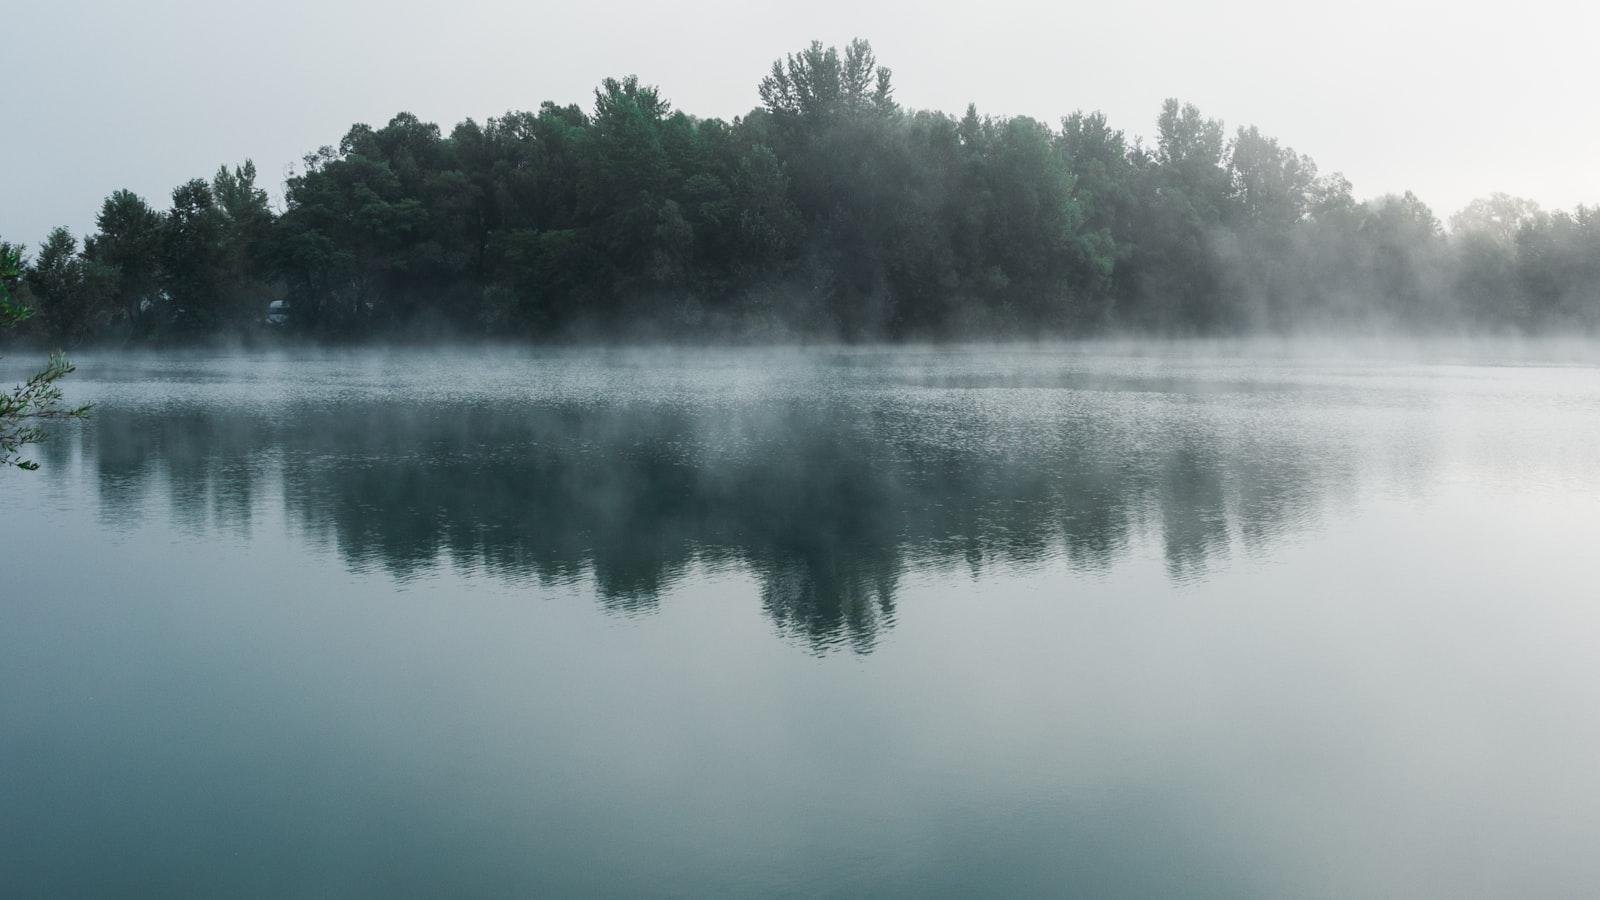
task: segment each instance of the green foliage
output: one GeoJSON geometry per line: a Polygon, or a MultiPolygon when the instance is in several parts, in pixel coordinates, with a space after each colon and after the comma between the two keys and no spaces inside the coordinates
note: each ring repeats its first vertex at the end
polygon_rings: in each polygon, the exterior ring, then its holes
{"type": "MultiPolygon", "coordinates": [[[[58,381],[75,370],[62,353],[51,354],[45,368],[31,376],[24,384],[15,387],[8,393],[0,393],[0,467],[13,466],[26,470],[36,470],[39,464],[21,455],[25,446],[43,441],[47,436],[43,425],[47,420],[87,417],[89,406],[64,408],[58,381]]],[[[0,326],[11,327],[32,318],[34,310],[15,302],[11,292],[23,274],[23,259],[20,249],[0,241],[0,326]]],[[[62,229],[46,244],[47,251],[55,257],[76,247],[62,229]]]]}
{"type": "Polygon", "coordinates": [[[22,247],[0,240],[0,328],[12,327],[32,318],[34,311],[30,306],[17,302],[12,293],[17,289],[25,271],[25,258],[22,247]]]}
{"type": "Polygon", "coordinates": [[[92,258],[80,254],[77,240],[65,227],[50,231],[26,275],[26,282],[35,300],[38,324],[51,340],[75,342],[103,332],[111,317],[116,288],[114,271],[92,258]]]}
{"type": "Polygon", "coordinates": [[[138,330],[147,309],[160,300],[160,263],[163,246],[163,217],[135,193],[120,189],[106,199],[96,220],[98,233],[88,244],[84,254],[115,271],[117,304],[131,330],[138,330]]]}
{"type": "Polygon", "coordinates": [[[885,116],[895,111],[890,69],[877,65],[870,43],[855,38],[841,55],[835,47],[824,47],[820,41],[814,41],[804,50],[773,63],[770,74],[760,82],[759,95],[767,110],[777,117],[824,122],[844,116],[873,113],[885,116]]]}
{"type": "Polygon", "coordinates": [[[44,422],[52,419],[85,418],[88,414],[90,406],[64,407],[58,381],[76,369],[61,352],[52,353],[45,368],[31,376],[24,384],[16,386],[8,393],[0,393],[0,466],[14,466],[26,470],[38,469],[38,463],[21,456],[24,445],[41,443],[46,437],[44,422]]]}
{"type": "Polygon", "coordinates": [[[756,89],[762,105],[729,122],[676,111],[659,89],[634,75],[603,80],[589,109],[552,103],[448,130],[401,112],[380,128],[355,124],[338,143],[309,154],[286,182],[282,211],[273,209],[250,161],[180,185],[163,213],[126,190],[108,197],[81,252],[66,231],[52,233],[19,286],[39,313],[23,327],[61,341],[255,336],[270,300],[289,300],[291,330],[318,337],[358,338],[412,333],[511,336],[793,334],[848,339],[1081,334],[1113,329],[1208,334],[1303,328],[1549,330],[1600,326],[1600,235],[1593,210],[1551,214],[1500,194],[1464,209],[1446,234],[1434,213],[1411,194],[1358,202],[1347,181],[1252,126],[1234,129],[1173,98],[1161,106],[1149,146],[1111,127],[1102,113],[1075,112],[1054,128],[1029,118],[903,110],[895,101],[892,74],[863,39],[839,49],[816,42],[776,61],[756,89]]]}

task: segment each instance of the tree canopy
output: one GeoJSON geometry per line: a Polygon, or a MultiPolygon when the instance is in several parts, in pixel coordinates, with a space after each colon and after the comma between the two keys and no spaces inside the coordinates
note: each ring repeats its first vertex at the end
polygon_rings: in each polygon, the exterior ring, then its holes
{"type": "Polygon", "coordinates": [[[284,184],[282,208],[274,208],[248,160],[178,186],[163,211],[125,189],[112,193],[82,244],[63,228],[51,233],[21,276],[18,288],[39,314],[24,327],[61,341],[181,339],[262,332],[269,301],[289,309],[282,329],[325,338],[450,334],[543,339],[575,336],[877,339],[1080,335],[1120,330],[1182,334],[1400,329],[1523,332],[1593,329],[1600,318],[1600,216],[1592,209],[1548,213],[1530,202],[1495,194],[1452,216],[1450,230],[1413,194],[1356,200],[1348,181],[1253,126],[1233,129],[1176,99],[1162,105],[1149,143],[1113,128],[1101,113],[1076,111],[1054,125],[1028,118],[904,109],[869,43],[857,39],[842,49],[814,43],[775,62],[756,90],[762,105],[731,121],[691,116],[637,76],[605,79],[588,108],[552,103],[448,130],[401,112],[379,128],[357,123],[338,141],[306,155],[284,184]]]}

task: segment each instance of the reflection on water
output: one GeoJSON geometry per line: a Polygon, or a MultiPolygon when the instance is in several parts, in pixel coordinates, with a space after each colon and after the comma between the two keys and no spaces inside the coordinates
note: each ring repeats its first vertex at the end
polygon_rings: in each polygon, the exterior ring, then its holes
{"type": "Polygon", "coordinates": [[[1600,527],[1600,369],[1100,350],[466,354],[343,352],[201,357],[84,356],[70,399],[97,403],[95,419],[43,445],[43,473],[0,473],[7,553],[0,575],[0,897],[987,897],[1574,897],[1599,883],[1600,623],[1592,545],[1600,527]]]}
{"type": "MultiPolygon", "coordinates": [[[[735,355],[731,368],[671,359],[665,384],[651,367],[550,360],[502,362],[462,384],[459,370],[446,385],[401,367],[354,378],[327,361],[278,375],[288,383],[251,391],[261,373],[217,361],[154,367],[137,382],[155,394],[107,400],[79,440],[107,521],[134,528],[140,510],[165,506],[174,521],[193,529],[249,529],[262,498],[279,498],[308,544],[333,546],[354,570],[383,569],[401,582],[446,560],[458,568],[547,584],[590,578],[603,608],[625,614],[649,612],[669,586],[698,568],[738,567],[758,577],[760,605],[778,629],[819,651],[838,645],[869,652],[895,618],[897,589],[906,571],[959,571],[976,579],[992,567],[1020,567],[1060,558],[1079,572],[1104,572],[1144,534],[1157,537],[1172,580],[1195,579],[1230,553],[1263,549],[1283,533],[1310,526],[1327,494],[1357,473],[1351,437],[1318,406],[1306,422],[1305,383],[1231,383],[1161,372],[1101,374],[1023,355],[985,366],[847,355],[789,360],[779,376],[735,355]]],[[[51,473],[70,480],[73,437],[52,444],[51,473]]]]}

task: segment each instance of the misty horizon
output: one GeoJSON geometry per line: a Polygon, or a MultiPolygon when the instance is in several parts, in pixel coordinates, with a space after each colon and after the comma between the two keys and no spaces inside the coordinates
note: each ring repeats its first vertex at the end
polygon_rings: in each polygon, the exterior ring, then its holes
{"type": "Polygon", "coordinates": [[[0,235],[35,246],[53,226],[88,231],[98,199],[121,187],[156,197],[194,173],[253,157],[276,192],[288,167],[354,121],[381,122],[400,110],[448,123],[526,108],[542,100],[585,103],[593,84],[634,73],[698,116],[732,119],[758,104],[751,86],[773,58],[815,36],[833,44],[867,36],[895,66],[907,108],[958,112],[971,102],[987,112],[1053,121],[1075,109],[1100,109],[1131,135],[1151,135],[1153,114],[1164,97],[1180,96],[1232,125],[1258,125],[1347,174],[1362,198],[1412,190],[1446,218],[1476,198],[1498,193],[1529,197],[1549,210],[1600,203],[1600,175],[1582,160],[1600,158],[1600,130],[1581,116],[1586,53],[1582,36],[1600,26],[1592,7],[1557,2],[1524,5],[1515,17],[1484,9],[1415,2],[1345,5],[1336,17],[1248,2],[1218,13],[1182,4],[1134,10],[1041,10],[1031,5],[988,4],[980,17],[954,6],[848,6],[823,2],[780,16],[740,4],[702,3],[699,9],[541,7],[538,19],[488,3],[457,4],[446,21],[393,7],[281,7],[278,16],[234,18],[214,4],[173,3],[137,10],[71,2],[18,8],[12,65],[32,76],[0,103],[0,114],[20,122],[48,108],[76,110],[41,139],[14,146],[0,180],[0,235]],[[679,16],[698,27],[677,43],[649,40],[679,16]],[[604,22],[630,16],[641,28],[609,42],[604,22]],[[1516,128],[1493,124],[1515,108],[1516,128]],[[101,137],[107,126],[118,135],[112,151],[101,137]]]}
{"type": "Polygon", "coordinates": [[[1420,0],[1112,4],[736,2],[578,4],[65,0],[0,11],[14,89],[0,96],[9,132],[0,190],[0,898],[504,898],[508,897],[1255,900],[1307,897],[1568,900],[1600,884],[1600,617],[1593,561],[1600,507],[1600,120],[1589,114],[1600,6],[1532,0],[1512,10],[1420,0]]]}
{"type": "MultiPolygon", "coordinates": [[[[1461,231],[1460,218],[1473,204],[1503,198],[1523,202],[1548,213],[1600,205],[1600,192],[1575,192],[1575,198],[1544,196],[1493,187],[1498,180],[1489,172],[1482,187],[1469,186],[1451,195],[1466,198],[1437,205],[1426,191],[1414,190],[1408,183],[1398,182],[1392,187],[1368,190],[1358,181],[1351,179],[1354,196],[1363,202],[1411,193],[1438,214],[1447,234],[1461,231]]],[[[0,237],[35,248],[53,228],[64,227],[78,236],[93,233],[94,213],[80,211],[47,220],[40,216],[32,226],[8,227],[10,212],[27,209],[19,203],[12,207],[0,207],[0,237]]],[[[236,159],[256,164],[267,175],[263,185],[275,210],[283,209],[286,182],[306,169],[306,161],[330,143],[308,143],[304,149],[276,167],[249,151],[236,159]]],[[[663,86],[640,73],[631,71],[607,77],[634,78],[661,91],[663,100],[697,120],[735,121],[761,108],[757,105],[735,115],[699,115],[694,110],[679,106],[663,86]]],[[[1145,127],[1121,128],[1120,122],[1107,122],[1125,132],[1132,142],[1147,146],[1153,143],[1159,100],[1150,113],[1139,120],[1145,127]]],[[[456,124],[477,123],[536,109],[538,102],[482,116],[441,116],[435,121],[456,124]]],[[[133,177],[103,184],[102,196],[126,188],[132,183],[151,183],[152,177],[138,172],[133,177]]],[[[1091,104],[1051,116],[1026,116],[1047,123],[1085,112],[1103,114],[1103,110],[1091,104]]],[[[353,120],[358,125],[389,121],[398,116],[415,115],[412,107],[402,106],[374,118],[353,120]]],[[[564,100],[545,98],[541,101],[582,107],[592,102],[593,88],[586,94],[564,100]]],[[[907,107],[907,113],[955,114],[952,109],[907,107]]],[[[1208,112],[1232,131],[1233,121],[1224,111],[1207,108],[1208,112]]],[[[1001,103],[997,109],[979,108],[982,114],[1011,118],[1001,103]]],[[[1273,131],[1270,122],[1249,121],[1240,125],[1273,131]]],[[[1170,92],[1167,97],[1187,103],[1191,100],[1180,92],[1170,92]]],[[[134,191],[144,195],[164,196],[161,189],[134,191]]],[[[1345,167],[1330,167],[1329,174],[1346,175],[1345,167]]],[[[979,105],[974,100],[956,109],[979,105]]],[[[232,160],[213,164],[232,165],[232,160]]]]}

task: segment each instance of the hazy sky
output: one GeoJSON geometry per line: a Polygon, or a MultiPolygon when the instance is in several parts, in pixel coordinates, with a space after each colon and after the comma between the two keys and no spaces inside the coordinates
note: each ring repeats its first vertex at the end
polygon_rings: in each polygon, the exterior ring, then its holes
{"type": "Polygon", "coordinates": [[[1592,49],[1600,17],[1594,4],[1529,0],[1514,5],[1394,0],[1307,4],[1279,2],[871,2],[852,0],[533,3],[390,0],[203,2],[192,0],[38,0],[6,4],[0,18],[4,142],[0,147],[0,236],[36,243],[56,223],[84,232],[106,193],[127,186],[164,208],[173,185],[251,156],[277,199],[286,166],[319,145],[336,143],[353,121],[381,124],[401,109],[444,125],[555,100],[590,105],[592,87],[604,76],[637,73],[685,111],[730,118],[757,104],[756,84],[774,58],[815,38],[834,44],[865,36],[895,73],[898,99],[908,107],[1032,115],[1050,122],[1075,109],[1100,109],[1129,134],[1149,135],[1162,98],[1178,96],[1233,127],[1252,123],[1351,179],[1360,197],[1412,188],[1444,218],[1475,196],[1506,190],[1557,207],[1600,202],[1600,119],[1594,105],[1600,70],[1592,49]]]}

